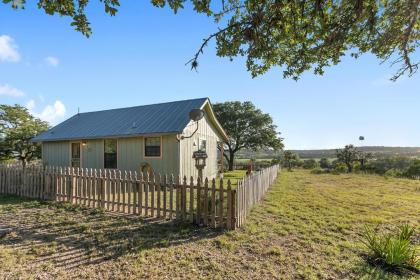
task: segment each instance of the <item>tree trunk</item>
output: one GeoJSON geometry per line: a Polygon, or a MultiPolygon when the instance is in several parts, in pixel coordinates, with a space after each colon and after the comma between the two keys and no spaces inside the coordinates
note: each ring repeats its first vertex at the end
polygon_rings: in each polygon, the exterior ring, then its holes
{"type": "Polygon", "coordinates": [[[21,159],[21,163],[24,170],[26,167],[26,163],[27,165],[26,159],[21,159]]]}
{"type": "Polygon", "coordinates": [[[351,162],[350,164],[347,164],[348,172],[348,173],[352,173],[352,169],[353,169],[351,162]]]}
{"type": "Polygon", "coordinates": [[[231,150],[229,153],[229,171],[233,171],[234,163],[234,154],[231,150]]]}

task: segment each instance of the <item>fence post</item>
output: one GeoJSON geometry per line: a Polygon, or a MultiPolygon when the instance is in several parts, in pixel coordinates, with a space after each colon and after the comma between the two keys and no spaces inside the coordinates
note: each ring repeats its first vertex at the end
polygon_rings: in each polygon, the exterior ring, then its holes
{"type": "Polygon", "coordinates": [[[227,191],[227,227],[228,229],[232,229],[232,193],[231,182],[229,178],[228,182],[227,191]]]}
{"type": "Polygon", "coordinates": [[[213,177],[211,189],[211,225],[214,229],[216,226],[216,181],[213,177]]]}
{"type": "Polygon", "coordinates": [[[209,183],[208,178],[206,178],[204,184],[204,192],[203,207],[202,211],[203,215],[203,222],[206,227],[208,224],[208,204],[209,206],[208,199],[208,195],[209,197],[208,190],[209,192],[208,183],[209,183]]]}
{"type": "Polygon", "coordinates": [[[194,180],[192,176],[190,178],[190,182],[189,187],[190,193],[189,198],[190,196],[189,207],[189,220],[192,224],[194,221],[194,215],[195,217],[194,208],[194,180]]]}
{"type": "Polygon", "coordinates": [[[236,229],[236,222],[237,218],[236,213],[237,212],[236,207],[236,202],[238,198],[237,191],[235,190],[231,190],[233,191],[232,196],[232,229],[236,229]]]}
{"type": "Polygon", "coordinates": [[[100,183],[100,206],[103,210],[105,207],[105,186],[106,182],[104,177],[103,176],[101,168],[99,171],[100,183]]]}
{"type": "Polygon", "coordinates": [[[183,221],[186,217],[186,192],[187,180],[186,176],[184,176],[182,182],[180,194],[180,198],[181,206],[180,204],[181,214],[181,218],[183,221]]]}
{"type": "Polygon", "coordinates": [[[74,169],[73,167],[69,167],[68,169],[67,176],[68,189],[67,198],[67,202],[72,203],[72,199],[73,185],[73,177],[74,169]]]}
{"type": "Polygon", "coordinates": [[[223,214],[223,204],[224,196],[223,183],[223,179],[220,179],[219,192],[219,206],[218,211],[219,221],[218,225],[219,227],[223,227],[223,223],[224,219],[223,214]]]}
{"type": "Polygon", "coordinates": [[[202,185],[202,180],[203,179],[199,178],[197,180],[197,206],[196,210],[197,210],[195,219],[195,223],[198,225],[201,224],[201,214],[202,216],[201,209],[201,203],[202,185]]]}

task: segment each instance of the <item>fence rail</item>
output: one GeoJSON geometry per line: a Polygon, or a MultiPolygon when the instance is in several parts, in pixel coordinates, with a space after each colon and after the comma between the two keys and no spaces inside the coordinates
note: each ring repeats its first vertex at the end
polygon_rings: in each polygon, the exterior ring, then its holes
{"type": "Polygon", "coordinates": [[[235,189],[231,181],[205,179],[204,181],[170,176],[150,176],[139,173],[116,170],[45,167],[33,166],[25,168],[14,166],[0,166],[0,194],[12,194],[24,197],[65,202],[95,208],[100,208],[110,211],[164,219],[175,219],[182,220],[205,226],[233,229],[242,225],[250,208],[262,198],[276,177],[279,167],[274,166],[258,172],[239,181],[235,189]]]}

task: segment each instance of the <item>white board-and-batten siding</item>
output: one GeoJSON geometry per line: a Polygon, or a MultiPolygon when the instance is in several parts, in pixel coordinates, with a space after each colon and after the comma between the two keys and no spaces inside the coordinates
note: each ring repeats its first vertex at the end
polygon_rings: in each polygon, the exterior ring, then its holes
{"type": "MultiPolygon", "coordinates": [[[[199,121],[198,130],[193,136],[193,137],[181,140],[180,145],[181,155],[180,159],[181,175],[184,176],[198,178],[198,171],[195,166],[195,159],[192,158],[193,152],[199,150],[200,141],[201,139],[206,140],[206,150],[208,157],[205,164],[207,164],[203,170],[203,177],[206,177],[210,179],[218,177],[218,150],[217,146],[219,141],[221,140],[213,124],[209,121],[207,113],[204,118],[199,121]]],[[[184,130],[183,136],[189,136],[196,130],[196,122],[190,122],[184,130]]]]}
{"type": "MultiPolygon", "coordinates": [[[[162,137],[162,154],[160,158],[152,158],[144,157],[144,137],[113,138],[117,140],[117,168],[121,170],[134,171],[141,172],[141,166],[147,163],[151,165],[156,174],[174,174],[175,176],[179,174],[179,153],[178,142],[175,135],[164,135],[157,137],[162,137]]],[[[78,142],[86,144],[81,146],[81,168],[104,168],[104,143],[105,139],[92,139],[90,140],[78,140],[54,142],[43,142],[42,147],[43,152],[42,155],[44,165],[65,167],[70,166],[71,150],[71,143],[78,142]]]]}

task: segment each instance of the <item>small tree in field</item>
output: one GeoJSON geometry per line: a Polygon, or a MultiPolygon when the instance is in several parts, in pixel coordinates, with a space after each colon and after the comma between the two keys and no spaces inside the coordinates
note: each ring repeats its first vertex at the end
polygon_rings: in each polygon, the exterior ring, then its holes
{"type": "Polygon", "coordinates": [[[353,170],[353,164],[354,162],[359,160],[359,151],[352,145],[346,145],[344,149],[340,149],[336,151],[336,156],[337,154],[338,161],[345,164],[347,168],[347,170],[350,174],[353,170]]]}
{"type": "Polygon", "coordinates": [[[299,158],[297,154],[292,152],[293,151],[285,151],[283,157],[284,164],[286,165],[289,171],[291,171],[294,166],[295,163],[299,158]]]}
{"type": "Polygon", "coordinates": [[[23,167],[32,160],[41,156],[41,148],[39,144],[33,143],[32,144],[31,139],[38,134],[48,129],[48,123],[32,116],[25,107],[18,105],[13,106],[5,105],[0,105],[0,160],[6,160],[15,158],[21,162],[23,167]]]}

